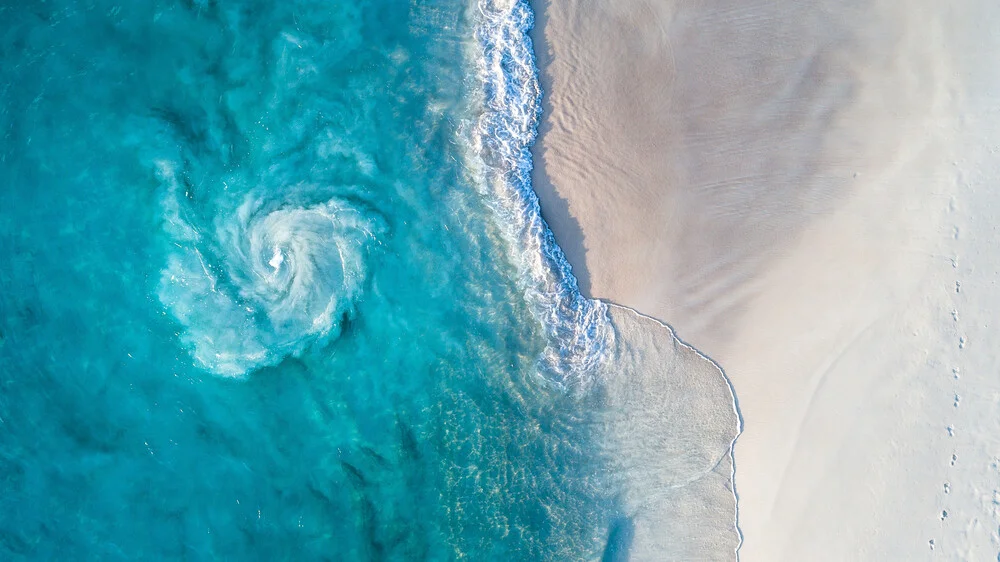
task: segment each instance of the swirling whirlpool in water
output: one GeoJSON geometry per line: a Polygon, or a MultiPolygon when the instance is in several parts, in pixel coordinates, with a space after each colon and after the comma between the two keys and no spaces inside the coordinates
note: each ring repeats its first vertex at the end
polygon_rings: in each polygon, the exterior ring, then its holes
{"type": "Polygon", "coordinates": [[[167,187],[163,202],[166,229],[174,245],[161,276],[159,298],[186,329],[180,336],[201,366],[219,375],[240,377],[258,368],[276,364],[289,355],[297,356],[310,347],[327,343],[339,336],[345,321],[353,316],[355,304],[363,292],[367,276],[368,258],[386,228],[380,216],[345,199],[333,198],[318,202],[299,202],[285,196],[279,201],[249,195],[234,211],[217,216],[208,230],[200,228],[184,201],[173,165],[160,161],[157,174],[167,187]]]}

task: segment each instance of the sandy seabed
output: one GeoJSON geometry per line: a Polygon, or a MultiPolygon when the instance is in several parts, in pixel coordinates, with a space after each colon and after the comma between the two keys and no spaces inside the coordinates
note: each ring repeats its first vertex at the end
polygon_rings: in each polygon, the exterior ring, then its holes
{"type": "Polygon", "coordinates": [[[735,450],[735,476],[744,561],[859,560],[997,560],[1000,545],[1000,235],[1000,5],[980,0],[899,2],[598,0],[536,0],[535,42],[546,96],[534,181],[546,219],[572,264],[586,294],[636,309],[673,326],[681,338],[720,363],[733,383],[745,424],[735,450]]]}

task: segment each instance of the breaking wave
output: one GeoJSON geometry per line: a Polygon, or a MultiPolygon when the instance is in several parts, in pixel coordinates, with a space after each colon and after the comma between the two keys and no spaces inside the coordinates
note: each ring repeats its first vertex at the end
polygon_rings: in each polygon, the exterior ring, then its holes
{"type": "Polygon", "coordinates": [[[532,43],[528,33],[534,25],[534,15],[525,0],[479,0],[476,30],[478,51],[474,57],[482,86],[482,111],[473,136],[475,171],[480,177],[478,182],[491,192],[491,200],[500,224],[519,252],[520,284],[547,334],[549,344],[542,359],[543,372],[559,384],[576,387],[589,385],[596,368],[610,351],[615,338],[605,302],[583,298],[569,263],[543,218],[538,199],[531,185],[532,159],[531,148],[536,139],[541,110],[541,91],[532,43]]]}

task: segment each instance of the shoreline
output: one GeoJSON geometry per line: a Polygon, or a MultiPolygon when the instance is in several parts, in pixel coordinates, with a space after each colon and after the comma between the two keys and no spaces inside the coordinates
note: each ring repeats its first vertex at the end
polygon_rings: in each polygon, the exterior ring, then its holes
{"type": "Polygon", "coordinates": [[[628,554],[635,559],[657,559],[662,557],[726,559],[737,551],[742,538],[736,522],[737,501],[733,486],[732,452],[741,423],[731,382],[716,362],[680,340],[669,326],[633,309],[586,297],[543,214],[531,174],[534,156],[531,150],[543,121],[535,111],[544,100],[539,89],[537,51],[530,33],[536,17],[527,0],[518,0],[507,5],[481,5],[477,36],[484,54],[479,69],[487,85],[483,113],[476,128],[483,139],[499,138],[482,162],[483,183],[496,190],[498,214],[518,218],[505,226],[506,236],[539,253],[540,260],[521,263],[521,283],[550,340],[541,362],[556,384],[568,386],[598,382],[603,408],[595,427],[616,486],[625,536],[613,525],[605,555],[618,553],[626,539],[628,554]],[[674,419],[683,423],[656,423],[674,419]]]}
{"type": "MultiPolygon", "coordinates": [[[[631,556],[650,556],[654,559],[668,550],[683,557],[699,556],[690,550],[699,540],[711,545],[710,550],[701,551],[702,556],[715,557],[726,550],[717,543],[726,544],[728,535],[735,535],[736,543],[731,551],[737,559],[745,537],[739,525],[739,495],[735,485],[735,448],[743,429],[743,417],[739,407],[739,400],[731,380],[719,363],[681,338],[673,327],[665,322],[629,306],[606,299],[595,298],[589,292],[589,280],[586,268],[581,268],[571,255],[579,256],[582,245],[577,244],[583,237],[571,215],[564,214],[557,229],[566,230],[567,224],[576,226],[578,236],[557,236],[543,198],[547,194],[550,203],[554,191],[546,175],[536,173],[541,169],[538,149],[547,127],[547,117],[551,110],[547,84],[542,72],[548,62],[547,42],[538,34],[546,20],[545,10],[536,6],[537,2],[526,0],[526,4],[532,13],[534,23],[528,31],[537,79],[541,90],[540,104],[542,111],[530,151],[532,170],[528,187],[538,199],[539,212],[544,228],[552,234],[557,251],[565,262],[559,269],[579,298],[598,302],[607,307],[611,322],[617,325],[615,310],[631,318],[624,324],[648,322],[665,331],[666,337],[683,350],[668,361],[689,365],[693,373],[701,370],[700,362],[706,363],[727,389],[729,406],[735,419],[734,435],[727,445],[724,457],[730,466],[724,487],[732,502],[732,514],[728,524],[719,519],[719,513],[713,512],[710,517],[714,525],[723,524],[712,533],[703,530],[700,537],[696,528],[681,526],[675,530],[676,540],[661,543],[659,538],[651,538],[648,530],[644,531],[646,544],[633,547],[631,556]],[[687,364],[683,356],[692,353],[696,360],[687,364]],[[566,243],[574,244],[568,251],[566,243]],[[541,191],[537,182],[543,182],[541,191]],[[665,551],[658,551],[656,544],[665,551]]],[[[672,366],[663,372],[665,379],[677,378],[672,366]]],[[[707,493],[697,490],[697,484],[691,482],[695,490],[687,493],[694,496],[707,493]]],[[[697,417],[713,418],[709,412],[693,413],[697,417]]],[[[641,341],[644,337],[626,336],[625,340],[641,341]]],[[[663,335],[651,333],[645,336],[659,339],[663,335]]],[[[704,485],[711,485],[711,478],[707,478],[704,485]]],[[[659,525],[663,527],[670,525],[661,521],[659,525]]],[[[619,326],[627,331],[635,328],[619,326]]],[[[692,378],[697,379],[699,375],[691,374],[692,378]]],[[[568,213],[567,209],[561,208],[562,212],[568,213]]],[[[698,516],[697,509],[691,513],[698,516]]],[[[681,374],[680,379],[689,378],[681,374]]],[[[635,515],[641,519],[647,517],[635,515]]]]}

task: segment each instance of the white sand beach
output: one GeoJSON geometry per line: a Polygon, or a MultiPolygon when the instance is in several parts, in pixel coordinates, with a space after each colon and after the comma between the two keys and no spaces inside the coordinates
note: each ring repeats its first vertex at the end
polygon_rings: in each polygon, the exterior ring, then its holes
{"type": "Polygon", "coordinates": [[[535,46],[546,96],[534,180],[544,214],[587,294],[629,307],[673,326],[680,338],[718,362],[733,383],[745,427],[734,452],[739,521],[744,540],[738,555],[744,561],[860,560],[998,560],[1000,545],[1000,106],[1000,5],[980,0],[955,2],[825,1],[536,0],[535,46]]]}

